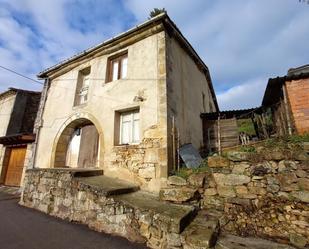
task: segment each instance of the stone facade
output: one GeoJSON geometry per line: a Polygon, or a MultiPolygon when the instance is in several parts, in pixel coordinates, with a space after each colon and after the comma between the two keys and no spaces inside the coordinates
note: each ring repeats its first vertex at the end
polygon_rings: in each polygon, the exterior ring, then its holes
{"type": "Polygon", "coordinates": [[[179,130],[180,144],[193,143],[198,150],[202,144],[202,132],[200,116],[201,111],[215,111],[217,107],[216,100],[207,68],[174,27],[168,16],[164,14],[127,33],[107,42],[88,52],[40,74],[41,78],[48,78],[46,90],[47,97],[41,109],[42,115],[37,123],[43,125],[38,128],[39,134],[32,166],[38,168],[66,167],[65,160],[67,153],[67,149],[72,132],[80,126],[82,122],[92,123],[98,131],[99,137],[99,152],[94,166],[103,169],[105,175],[123,179],[139,184],[142,189],[153,192],[159,192],[161,186],[165,186],[166,179],[173,168],[172,127],[172,116],[175,117],[175,126],[179,130]],[[138,144],[119,144],[119,114],[132,109],[139,110],[139,126],[140,140],[138,144]],[[110,58],[122,52],[128,52],[127,78],[106,82],[106,78],[110,58]],[[90,68],[88,96],[87,102],[80,105],[74,106],[78,77],[85,68],[90,68]],[[178,81],[179,76],[183,82],[178,81]],[[183,103],[185,97],[186,104],[183,103]]]}
{"type": "Polygon", "coordinates": [[[144,139],[141,143],[137,145],[125,146],[115,146],[111,156],[111,157],[115,159],[111,162],[114,167],[120,167],[126,169],[135,174],[140,185],[144,185],[152,179],[155,179],[158,174],[159,176],[158,167],[158,158],[160,157],[160,153],[164,154],[164,150],[162,150],[161,139],[144,139]]]}

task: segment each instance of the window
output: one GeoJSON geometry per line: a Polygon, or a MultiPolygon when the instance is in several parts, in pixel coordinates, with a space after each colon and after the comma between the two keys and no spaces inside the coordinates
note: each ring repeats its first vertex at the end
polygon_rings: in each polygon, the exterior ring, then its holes
{"type": "Polygon", "coordinates": [[[124,54],[116,56],[118,57],[113,57],[108,60],[107,77],[107,81],[105,82],[109,82],[120,79],[123,79],[127,77],[127,70],[128,56],[127,52],[124,54]]]}
{"type": "Polygon", "coordinates": [[[89,82],[89,75],[85,75],[83,78],[82,82],[82,86],[79,93],[80,103],[81,104],[85,103],[86,101],[87,103],[88,98],[89,82]]]}
{"type": "Polygon", "coordinates": [[[90,67],[87,68],[79,72],[77,85],[75,99],[74,105],[80,105],[86,103],[88,100],[88,94],[90,82],[90,67]]]}
{"type": "Polygon", "coordinates": [[[120,144],[132,144],[139,143],[140,138],[139,121],[139,110],[134,110],[136,111],[125,112],[120,114],[120,144]]]}

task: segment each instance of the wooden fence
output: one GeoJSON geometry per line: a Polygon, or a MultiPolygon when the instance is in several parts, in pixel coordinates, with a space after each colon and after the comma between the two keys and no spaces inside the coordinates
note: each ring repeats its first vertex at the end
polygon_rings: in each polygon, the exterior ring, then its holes
{"type": "Polygon", "coordinates": [[[217,120],[211,120],[203,119],[203,129],[204,143],[205,149],[209,152],[221,151],[222,149],[239,145],[239,135],[237,123],[237,118],[222,119],[218,118],[217,120]]]}

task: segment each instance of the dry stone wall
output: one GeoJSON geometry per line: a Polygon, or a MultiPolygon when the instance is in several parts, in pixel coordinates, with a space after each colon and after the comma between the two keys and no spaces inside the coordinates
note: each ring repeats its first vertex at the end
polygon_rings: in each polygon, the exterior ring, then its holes
{"type": "Polygon", "coordinates": [[[289,243],[301,248],[309,244],[309,166],[308,155],[301,153],[294,158],[289,155],[289,159],[283,159],[287,156],[278,152],[269,155],[261,161],[252,160],[252,154],[245,152],[230,152],[227,157],[215,156],[208,158],[208,171],[204,173],[192,174],[187,180],[174,176],[168,179],[169,186],[160,192],[161,199],[173,202],[191,203],[220,217],[220,230],[235,235],[269,238],[280,242],[289,243]]]}
{"type": "Polygon", "coordinates": [[[134,145],[128,145],[114,146],[114,147],[110,156],[111,169],[116,172],[119,168],[119,172],[126,170],[123,172],[129,172],[130,178],[133,182],[137,184],[144,190],[152,192],[158,192],[160,188],[161,182],[163,182],[166,177],[167,172],[165,171],[167,159],[166,158],[166,149],[163,145],[163,138],[144,138],[140,144],[134,145]]]}
{"type": "Polygon", "coordinates": [[[152,139],[144,139],[141,143],[137,145],[119,146],[115,146],[113,150],[112,159],[113,157],[112,166],[117,167],[125,168],[129,170],[134,173],[138,177],[144,179],[148,181],[156,177],[156,170],[160,161],[160,157],[161,139],[156,139],[150,138],[152,139]]]}
{"type": "Polygon", "coordinates": [[[246,236],[251,236],[268,237],[284,241],[292,240],[296,236],[306,240],[309,236],[309,171],[308,162],[304,161],[288,160],[274,160],[257,163],[251,163],[240,158],[230,158],[233,160],[227,160],[218,167],[215,160],[226,160],[219,157],[209,159],[210,165],[214,171],[205,190],[203,198],[203,208],[214,208],[223,212],[221,228],[231,233],[246,236]]]}
{"type": "Polygon", "coordinates": [[[171,204],[166,207],[157,201],[155,197],[148,200],[140,193],[136,193],[135,197],[119,195],[107,195],[104,189],[83,185],[77,177],[79,173],[78,171],[62,169],[31,169],[26,172],[24,183],[24,188],[20,203],[21,205],[39,210],[47,214],[64,219],[77,222],[88,225],[92,229],[98,231],[121,236],[136,242],[146,243],[151,248],[184,248],[180,239],[182,230],[183,216],[190,215],[192,208],[185,208],[171,204]],[[146,208],[138,202],[146,202],[146,206],[154,206],[155,210],[151,208],[146,208]],[[153,205],[150,204],[151,201],[155,201],[153,205]],[[159,212],[154,211],[158,208],[159,212]]]}

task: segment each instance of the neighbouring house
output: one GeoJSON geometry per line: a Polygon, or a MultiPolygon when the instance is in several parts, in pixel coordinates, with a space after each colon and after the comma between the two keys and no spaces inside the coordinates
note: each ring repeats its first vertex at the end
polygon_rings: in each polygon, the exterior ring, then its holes
{"type": "Polygon", "coordinates": [[[35,129],[37,137],[32,160],[32,167],[37,168],[90,168],[95,167],[103,169],[105,175],[130,181],[138,184],[143,189],[156,192],[177,163],[177,147],[191,142],[198,150],[203,146],[203,141],[201,113],[218,111],[218,106],[209,71],[207,67],[167,14],[163,13],[117,36],[68,59],[39,73],[38,78],[46,79],[35,129]]]}
{"type": "Polygon", "coordinates": [[[286,76],[269,79],[265,92],[262,104],[262,107],[269,110],[273,121],[274,131],[279,136],[290,134],[303,134],[309,131],[309,65],[305,65],[300,67],[290,69],[286,76]]]}
{"type": "Polygon", "coordinates": [[[237,110],[219,111],[211,113],[202,113],[204,145],[203,152],[207,154],[213,152],[231,148],[242,144],[241,138],[244,134],[250,136],[250,140],[261,140],[269,138],[273,136],[281,136],[295,134],[303,134],[309,132],[309,65],[305,65],[297,68],[293,68],[289,70],[286,76],[269,79],[265,92],[261,106],[256,108],[237,110]]]}
{"type": "Polygon", "coordinates": [[[28,164],[28,160],[31,155],[31,144],[35,139],[33,132],[34,123],[36,116],[40,100],[40,93],[38,92],[23,90],[22,89],[10,88],[9,90],[2,93],[0,93],[0,171],[1,175],[0,180],[0,184],[3,184],[11,186],[20,186],[24,172],[24,170],[28,164]]]}

